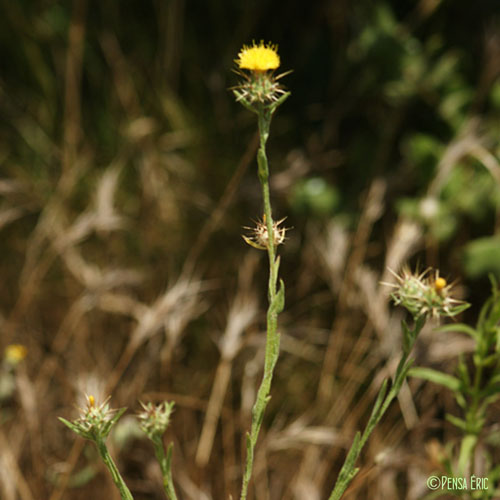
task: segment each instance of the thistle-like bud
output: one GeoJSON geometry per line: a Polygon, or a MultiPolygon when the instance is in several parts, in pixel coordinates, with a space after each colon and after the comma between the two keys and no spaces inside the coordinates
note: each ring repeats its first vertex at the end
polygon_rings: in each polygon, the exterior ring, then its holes
{"type": "Polygon", "coordinates": [[[108,435],[112,427],[126,410],[126,408],[116,409],[111,409],[108,403],[109,397],[101,403],[97,404],[93,395],[86,395],[87,403],[84,408],[79,408],[80,414],[76,420],[70,422],[60,417],[59,420],[76,433],[82,437],[93,441],[104,440],[108,435]]]}
{"type": "Polygon", "coordinates": [[[439,276],[439,270],[432,273],[430,269],[418,274],[414,274],[405,268],[400,275],[393,273],[397,280],[396,284],[385,283],[395,289],[391,296],[395,304],[404,306],[416,319],[423,316],[429,316],[436,318],[443,316],[453,317],[469,307],[469,304],[457,299],[451,298],[450,293],[453,285],[447,283],[445,279],[439,276]]]}
{"type": "Polygon", "coordinates": [[[141,404],[143,411],[137,415],[140,423],[141,428],[151,440],[162,436],[165,432],[170,422],[170,417],[172,413],[174,405],[174,402],[166,402],[156,405],[150,402],[146,404],[142,403],[141,404]]]}
{"type": "Polygon", "coordinates": [[[280,65],[280,60],[276,46],[269,43],[266,46],[262,40],[258,46],[253,42],[252,46],[243,46],[236,60],[237,68],[236,72],[243,78],[239,85],[233,88],[236,100],[254,111],[256,111],[253,107],[254,103],[268,104],[275,103],[287,93],[280,84],[278,80],[287,73],[275,76],[274,72],[280,65]]]}
{"type": "MultiPolygon", "coordinates": [[[[252,232],[250,236],[241,235],[246,243],[255,248],[262,250],[267,250],[269,243],[269,237],[265,214],[264,213],[262,220],[256,220],[256,226],[252,228],[244,226],[244,227],[252,232]]],[[[280,224],[286,219],[284,218],[278,221],[273,221],[272,228],[272,235],[274,247],[275,247],[285,242],[285,235],[288,228],[280,227],[280,224]]]]}

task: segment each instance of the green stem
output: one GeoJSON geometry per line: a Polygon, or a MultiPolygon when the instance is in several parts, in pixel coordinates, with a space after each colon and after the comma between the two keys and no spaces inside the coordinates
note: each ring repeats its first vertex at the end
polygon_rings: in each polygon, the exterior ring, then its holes
{"type": "Polygon", "coordinates": [[[162,473],[164,490],[168,500],[177,500],[177,498],[173,484],[171,469],[171,461],[173,446],[171,443],[169,446],[166,455],[161,436],[155,436],[152,440],[153,442],[155,454],[160,465],[162,473]]]}
{"type": "Polygon", "coordinates": [[[477,441],[477,436],[479,432],[478,428],[478,422],[481,422],[483,416],[479,410],[481,400],[481,396],[480,392],[481,388],[483,372],[483,361],[488,351],[481,345],[480,346],[474,357],[475,372],[473,383],[470,388],[470,392],[472,395],[472,401],[466,413],[466,427],[467,431],[462,439],[459,453],[458,470],[459,474],[464,474],[469,463],[471,475],[475,468],[475,454],[474,452],[477,441]]]}
{"type": "Polygon", "coordinates": [[[258,153],[258,173],[261,184],[263,197],[264,213],[268,237],[268,253],[270,269],[269,298],[270,304],[274,298],[276,291],[277,272],[275,258],[275,250],[273,234],[274,234],[271,204],[270,198],[269,177],[269,170],[266,149],[266,145],[269,135],[270,125],[272,116],[269,110],[262,106],[259,108],[258,120],[260,139],[260,147],[258,153]]]}
{"type": "Polygon", "coordinates": [[[262,105],[258,111],[258,120],[260,136],[260,146],[257,157],[258,163],[258,175],[262,187],[265,223],[267,228],[268,238],[269,277],[268,290],[269,307],[267,313],[267,328],[264,371],[263,378],[257,394],[257,398],[252,410],[252,420],[251,431],[247,435],[247,455],[240,500],[244,500],[247,498],[249,482],[252,474],[255,449],[265,410],[270,398],[269,394],[274,370],[279,354],[280,335],[277,331],[278,315],[284,307],[284,290],[282,281],[278,292],[277,284],[279,261],[276,257],[273,236],[274,232],[270,198],[268,162],[266,152],[266,144],[269,134],[272,111],[262,105]]]}
{"type": "Polygon", "coordinates": [[[110,455],[106,445],[104,439],[98,437],[95,442],[100,456],[106,466],[110,472],[113,480],[120,493],[122,500],[133,500],[133,496],[121,476],[119,471],[110,455]]]}
{"type": "Polygon", "coordinates": [[[355,466],[357,460],[364,446],[375,428],[389,407],[391,403],[397,396],[407,376],[413,360],[408,360],[409,356],[417,337],[425,322],[424,317],[416,320],[413,330],[408,330],[404,333],[407,339],[407,344],[397,368],[391,388],[387,394],[387,380],[385,380],[380,390],[375,403],[369,420],[362,434],[358,432],[351,447],[328,500],[340,500],[348,486],[357,474],[358,470],[355,466]]]}

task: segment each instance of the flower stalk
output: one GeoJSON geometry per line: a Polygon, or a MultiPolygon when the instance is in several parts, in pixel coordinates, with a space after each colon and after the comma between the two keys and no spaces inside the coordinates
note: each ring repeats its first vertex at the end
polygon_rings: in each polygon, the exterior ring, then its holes
{"type": "Polygon", "coordinates": [[[469,304],[452,298],[450,294],[452,285],[447,285],[446,280],[440,277],[438,270],[433,274],[428,270],[422,273],[411,273],[408,269],[404,269],[400,275],[395,275],[397,284],[383,283],[396,289],[391,295],[393,302],[406,308],[413,318],[413,327],[410,328],[406,322],[402,320],[402,342],[403,352],[389,391],[387,390],[388,380],[384,380],[375,403],[369,420],[362,434],[358,431],[344,463],[328,500],[340,500],[349,485],[359,471],[355,465],[363,448],[371,434],[389,407],[391,403],[398,395],[412,367],[413,361],[410,357],[411,352],[418,337],[428,318],[453,317],[467,308],[469,304]]]}
{"type": "Polygon", "coordinates": [[[173,443],[170,444],[165,452],[163,441],[163,436],[170,422],[170,417],[174,406],[174,402],[164,402],[156,406],[151,403],[141,403],[143,410],[138,416],[141,428],[152,442],[156,456],[161,468],[164,490],[168,500],[177,500],[172,477],[171,466],[173,447],[173,443]]]}
{"type": "Polygon", "coordinates": [[[104,439],[98,436],[95,441],[96,446],[99,454],[103,462],[108,469],[116,486],[119,491],[122,500],[133,500],[133,496],[125,483],[120,473],[109,452],[104,439]]]}
{"type": "Polygon", "coordinates": [[[413,360],[408,358],[418,336],[426,321],[426,316],[421,316],[414,319],[414,326],[410,329],[403,321],[404,343],[403,353],[396,371],[391,388],[387,392],[388,380],[384,380],[379,392],[369,420],[362,434],[358,431],[355,436],[353,443],[339,474],[333,490],[327,500],[340,500],[347,488],[358,472],[360,470],[355,465],[363,448],[371,434],[389,407],[391,403],[398,395],[412,365],[413,360]]]}
{"type": "Polygon", "coordinates": [[[246,80],[233,90],[237,101],[251,111],[257,114],[260,143],[257,155],[258,175],[262,190],[264,216],[261,231],[261,236],[253,246],[267,250],[269,263],[267,326],[264,368],[263,376],[252,411],[252,422],[250,431],[247,435],[247,453],[241,491],[240,500],[246,500],[253,468],[255,449],[266,407],[270,399],[270,391],[273,374],[279,356],[280,336],[278,330],[278,316],[284,307],[284,284],[281,279],[278,287],[278,279],[280,259],[276,254],[276,247],[284,238],[275,240],[275,233],[282,234],[272,216],[269,181],[269,169],[266,148],[272,117],[277,108],[289,97],[290,93],[283,90],[271,71],[279,67],[279,59],[275,47],[269,45],[265,46],[261,41],[260,46],[244,47],[240,53],[237,62],[239,69],[251,70],[249,75],[240,73],[246,80]]]}
{"type": "Polygon", "coordinates": [[[81,408],[79,418],[71,422],[59,416],[59,420],[74,432],[82,437],[91,441],[95,444],[99,454],[103,462],[110,472],[112,479],[120,493],[122,500],[133,500],[133,496],[128,488],[110,454],[106,445],[106,440],[111,430],[114,425],[126,410],[126,408],[122,408],[118,410],[110,409],[108,403],[109,398],[100,404],[96,404],[94,396],[88,394],[86,408],[81,408]]]}

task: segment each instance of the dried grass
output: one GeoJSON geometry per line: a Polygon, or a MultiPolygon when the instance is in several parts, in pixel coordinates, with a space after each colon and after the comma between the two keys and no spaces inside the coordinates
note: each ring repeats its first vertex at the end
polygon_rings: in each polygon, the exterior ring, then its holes
{"type": "MultiPolygon", "coordinates": [[[[137,399],[175,399],[177,405],[169,435],[175,440],[174,476],[184,499],[236,498],[244,449],[244,435],[260,378],[264,351],[263,312],[257,298],[265,286],[258,252],[247,253],[238,235],[250,204],[256,207],[248,166],[252,165],[258,138],[253,136],[233,172],[210,187],[212,165],[221,160],[200,155],[200,136],[176,89],[179,82],[179,56],[183,38],[182,2],[170,2],[169,25],[175,29],[165,34],[161,65],[168,69],[168,88],[152,89],[158,110],[149,109],[135,69],[114,33],[104,30],[98,39],[112,87],[102,90],[117,100],[116,135],[126,137],[115,156],[97,168],[98,147],[84,133],[81,85],[88,18],[87,1],[76,1],[64,54],[63,137],[56,141],[45,132],[50,129],[25,112],[12,126],[52,169],[42,181],[14,156],[0,181],[0,230],[5,233],[0,318],[3,346],[17,341],[27,345],[29,356],[16,374],[16,393],[2,404],[0,436],[0,497],[6,500],[81,498],[109,499],[109,490],[101,473],[77,489],[70,489],[74,474],[96,458],[83,454],[85,444],[70,437],[56,421],[56,416],[68,414],[82,392],[112,396],[114,405],[134,407],[137,399]]],[[[427,246],[421,225],[399,216],[388,235],[372,237],[379,221],[386,216],[387,183],[378,176],[369,185],[360,206],[361,215],[353,232],[337,218],[324,223],[306,222],[303,242],[295,228],[283,252],[282,267],[287,285],[287,307],[281,321],[282,351],[257,453],[253,499],[308,500],[325,499],[355,431],[364,424],[382,379],[394,373],[401,315],[388,307],[389,288],[379,284],[393,280],[386,268],[396,270],[427,246]],[[378,246],[374,260],[371,246],[375,238],[378,246]]],[[[432,438],[437,391],[415,383],[403,388],[397,404],[374,434],[362,461],[363,471],[344,498],[400,498],[395,485],[403,479],[409,500],[417,499],[430,461],[424,446],[432,438]]],[[[479,159],[500,183],[498,160],[491,153],[479,118],[471,118],[444,152],[427,196],[435,197],[455,164],[467,155],[479,159]]],[[[435,339],[425,331],[417,355],[440,365],[471,349],[470,342],[451,333],[435,339]]],[[[158,477],[133,459],[133,449],[115,448],[127,480],[141,478],[138,499],[156,498],[158,477]]],[[[272,180],[278,197],[314,167],[311,151],[295,150],[288,159],[288,167],[272,180]]],[[[375,162],[382,169],[395,139],[390,133],[375,162]]],[[[328,150],[323,161],[337,166],[344,159],[328,150]]],[[[402,117],[388,119],[393,134],[402,117]]],[[[446,400],[440,410],[454,403],[446,400]]]]}

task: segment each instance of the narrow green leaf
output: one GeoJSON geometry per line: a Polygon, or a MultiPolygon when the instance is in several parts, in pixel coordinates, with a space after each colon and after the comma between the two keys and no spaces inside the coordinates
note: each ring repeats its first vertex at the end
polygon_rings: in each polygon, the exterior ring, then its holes
{"type": "Polygon", "coordinates": [[[499,398],[500,392],[500,385],[495,385],[489,384],[489,385],[480,391],[479,396],[488,400],[488,404],[489,404],[499,398]]]}
{"type": "MultiPolygon", "coordinates": [[[[500,392],[497,388],[494,392],[485,394],[482,406],[486,408],[491,404],[497,401],[500,397],[500,392]]],[[[481,392],[481,396],[483,393],[485,392],[481,392]]]]}
{"type": "Polygon", "coordinates": [[[448,312],[448,316],[452,317],[456,316],[471,307],[471,304],[467,303],[457,305],[452,308],[448,312]]]}
{"type": "Polygon", "coordinates": [[[278,255],[275,260],[275,271],[276,275],[278,275],[281,259],[282,258],[278,255]]]}
{"type": "Polygon", "coordinates": [[[61,417],[58,417],[59,422],[60,421],[75,433],[80,434],[78,427],[71,422],[61,417]]]}
{"type": "Polygon", "coordinates": [[[339,500],[342,496],[348,486],[357,473],[359,469],[354,467],[354,465],[361,451],[361,435],[359,431],[356,434],[349,452],[343,465],[331,494],[328,500],[339,500]]]}
{"type": "Polygon", "coordinates": [[[498,465],[491,469],[490,471],[488,475],[488,476],[490,480],[491,481],[496,483],[500,478],[500,465],[498,465]]]}
{"type": "Polygon", "coordinates": [[[261,183],[264,184],[268,182],[269,174],[267,159],[265,151],[261,148],[257,152],[258,170],[258,176],[261,183]]]}
{"type": "Polygon", "coordinates": [[[395,393],[394,396],[397,396],[400,390],[403,383],[407,377],[410,370],[415,360],[409,359],[403,366],[400,370],[396,373],[395,380],[392,390],[395,393]]]}
{"type": "Polygon", "coordinates": [[[418,378],[427,380],[446,387],[452,391],[455,392],[459,391],[461,387],[461,383],[459,379],[455,377],[430,368],[424,367],[416,367],[409,370],[409,375],[418,378]]]}
{"type": "Polygon", "coordinates": [[[415,324],[413,329],[414,333],[414,337],[416,338],[424,326],[426,322],[426,317],[425,315],[421,315],[416,319],[415,324]]]}
{"type": "Polygon", "coordinates": [[[464,431],[466,431],[466,423],[464,420],[454,416],[450,414],[446,414],[446,420],[447,420],[454,425],[460,429],[464,431]]]}
{"type": "Polygon", "coordinates": [[[80,426],[73,423],[61,417],[58,417],[59,420],[70,429],[78,435],[84,438],[85,439],[94,440],[94,438],[92,434],[86,431],[80,426]]]}
{"type": "Polygon", "coordinates": [[[457,332],[464,333],[472,337],[472,338],[476,338],[478,334],[475,329],[467,325],[462,323],[452,324],[445,325],[436,329],[435,332],[457,332]]]}
{"type": "Polygon", "coordinates": [[[277,313],[278,314],[282,312],[284,308],[285,302],[285,287],[284,283],[282,279],[280,279],[280,286],[278,292],[275,297],[272,305],[273,311],[277,313]]]}
{"type": "Polygon", "coordinates": [[[500,301],[497,300],[497,302],[494,302],[491,309],[490,313],[486,322],[486,325],[490,328],[494,328],[500,320],[500,301]]]}
{"type": "Polygon", "coordinates": [[[269,107],[271,114],[273,114],[279,106],[285,102],[285,101],[291,94],[290,92],[286,92],[276,101],[272,103],[269,107]]]}
{"type": "Polygon", "coordinates": [[[475,447],[477,443],[477,436],[469,434],[464,437],[461,443],[459,458],[458,463],[458,472],[459,476],[463,476],[466,472],[466,468],[471,459],[474,452],[475,447]]]}
{"type": "Polygon", "coordinates": [[[469,405],[464,396],[461,392],[456,392],[455,394],[455,398],[458,404],[461,408],[466,409],[469,405]]]}
{"type": "Polygon", "coordinates": [[[471,383],[471,381],[468,368],[465,361],[464,355],[460,353],[457,367],[457,371],[460,379],[464,385],[466,387],[470,387],[471,383]]]}
{"type": "Polygon", "coordinates": [[[361,450],[360,442],[361,440],[361,432],[357,431],[354,438],[353,442],[347,456],[339,475],[339,478],[343,477],[344,478],[348,477],[353,468],[354,464],[358,457],[361,450]]]}
{"type": "Polygon", "coordinates": [[[244,96],[242,92],[241,94],[238,90],[233,90],[233,92],[236,98],[236,101],[241,103],[245,108],[254,113],[258,113],[258,112],[250,103],[244,96]]]}
{"type": "Polygon", "coordinates": [[[489,381],[489,385],[491,385],[495,386],[499,384],[500,384],[500,373],[496,373],[489,381]]]}
{"type": "Polygon", "coordinates": [[[480,311],[479,316],[477,321],[477,325],[476,329],[479,331],[483,329],[487,321],[487,316],[489,313],[490,308],[492,303],[493,303],[493,297],[489,297],[483,305],[480,311]]]}
{"type": "Polygon", "coordinates": [[[370,420],[375,416],[377,415],[384,399],[387,392],[387,389],[388,381],[386,378],[383,382],[374,405],[370,419],[370,420]]]}
{"type": "Polygon", "coordinates": [[[498,361],[498,355],[499,354],[495,353],[482,359],[481,364],[481,366],[486,367],[493,365],[494,363],[498,361]]]}
{"type": "Polygon", "coordinates": [[[110,421],[108,421],[104,429],[103,430],[102,435],[105,439],[108,436],[111,429],[127,409],[128,408],[125,407],[118,409],[110,421]]]}

